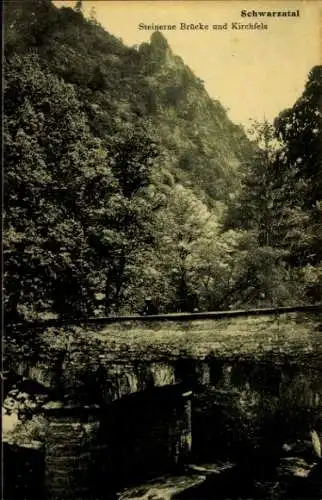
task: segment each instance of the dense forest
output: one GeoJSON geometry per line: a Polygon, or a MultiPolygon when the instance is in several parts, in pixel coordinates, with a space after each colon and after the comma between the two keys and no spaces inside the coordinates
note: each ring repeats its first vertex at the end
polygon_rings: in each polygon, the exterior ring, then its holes
{"type": "Polygon", "coordinates": [[[315,66],[309,73],[303,93],[290,109],[282,111],[273,123],[256,123],[249,134],[230,121],[223,106],[209,97],[202,82],[171,49],[163,35],[158,32],[153,33],[149,42],[136,47],[126,47],[121,40],[106,32],[94,17],[86,20],[81,11],[81,2],[75,2],[75,8],[57,8],[48,0],[16,0],[5,4],[4,105],[4,259],[5,310],[7,323],[57,316],[66,317],[135,313],[141,310],[146,296],[150,296],[160,312],[204,310],[319,302],[322,297],[322,129],[322,66],[315,66]]]}

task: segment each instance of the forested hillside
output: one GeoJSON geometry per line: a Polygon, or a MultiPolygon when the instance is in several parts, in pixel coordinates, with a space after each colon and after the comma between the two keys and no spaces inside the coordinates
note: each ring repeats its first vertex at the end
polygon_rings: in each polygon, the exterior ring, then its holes
{"type": "Polygon", "coordinates": [[[296,302],[321,301],[321,67],[312,69],[303,95],[292,108],[280,114],[274,126],[260,124],[255,127],[254,141],[250,141],[241,127],[232,124],[220,102],[210,99],[201,81],[171,49],[163,35],[155,31],[149,43],[130,48],[104,30],[94,18],[86,20],[79,9],[55,8],[49,0],[22,0],[5,3],[5,178],[5,284],[7,321],[32,319],[53,314],[71,317],[141,311],[146,295],[151,296],[159,311],[205,310],[254,305],[285,305],[296,302]]]}
{"type": "Polygon", "coordinates": [[[149,121],[149,126],[167,154],[162,160],[162,166],[173,174],[175,179],[192,184],[195,190],[199,185],[208,195],[208,202],[212,199],[225,201],[235,189],[238,182],[238,167],[251,147],[242,128],[230,122],[224,109],[218,101],[213,101],[206,92],[202,82],[184,63],[181,58],[173,54],[164,36],[159,32],[154,32],[149,43],[145,43],[138,47],[128,48],[97,24],[96,20],[86,21],[80,12],[65,8],[57,9],[48,1],[31,0],[26,2],[14,2],[13,6],[8,3],[7,53],[28,53],[32,48],[39,55],[42,65],[66,82],[73,84],[87,116],[93,134],[105,139],[111,134],[134,125],[142,118],[149,121]],[[14,22],[10,23],[10,16],[14,16],[14,22]]]}

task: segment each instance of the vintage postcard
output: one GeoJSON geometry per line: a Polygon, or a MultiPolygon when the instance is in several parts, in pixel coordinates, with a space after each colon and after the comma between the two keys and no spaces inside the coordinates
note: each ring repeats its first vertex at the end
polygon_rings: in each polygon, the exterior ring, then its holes
{"type": "Polygon", "coordinates": [[[305,500],[322,498],[322,44],[322,1],[313,0],[199,0],[168,1],[6,0],[4,8],[4,266],[5,348],[3,352],[3,498],[7,500],[169,500],[226,499],[305,500]]]}

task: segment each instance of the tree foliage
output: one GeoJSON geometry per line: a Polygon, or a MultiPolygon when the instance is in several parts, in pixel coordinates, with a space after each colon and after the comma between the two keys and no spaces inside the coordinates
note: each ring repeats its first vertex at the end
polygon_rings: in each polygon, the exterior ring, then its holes
{"type": "Polygon", "coordinates": [[[304,92],[293,107],[280,113],[273,126],[266,123],[255,125],[257,149],[246,169],[239,194],[232,203],[226,218],[226,226],[243,228],[253,234],[253,243],[249,249],[249,257],[244,280],[251,282],[258,294],[271,295],[270,302],[286,303],[292,299],[321,301],[321,253],[322,215],[320,203],[321,191],[321,103],[321,88],[322,78],[321,67],[316,67],[311,70],[304,92]],[[264,265],[269,255],[271,260],[269,266],[264,265]],[[253,268],[257,263],[257,270],[253,268]]]}
{"type": "Polygon", "coordinates": [[[92,134],[73,87],[42,68],[37,56],[29,54],[10,58],[6,65],[5,109],[6,116],[5,147],[5,255],[7,315],[11,318],[36,316],[40,312],[56,312],[60,314],[92,314],[95,307],[94,295],[107,287],[112,288],[117,297],[122,283],[127,262],[133,252],[134,243],[137,252],[147,237],[147,229],[143,222],[148,220],[148,204],[138,192],[148,183],[151,166],[157,154],[156,146],[137,130],[121,138],[115,137],[108,147],[92,134]]]}
{"type": "Polygon", "coordinates": [[[86,20],[81,11],[81,2],[76,2],[73,9],[54,7],[49,0],[6,2],[6,34],[4,107],[5,115],[5,279],[7,320],[29,319],[50,314],[73,316],[139,311],[146,295],[153,295],[161,311],[208,309],[255,305],[287,304],[295,300],[319,300],[321,293],[321,67],[312,68],[303,94],[292,108],[281,113],[274,124],[255,124],[252,140],[248,140],[242,128],[231,123],[221,103],[210,99],[200,81],[178,56],[174,55],[162,34],[155,32],[150,41],[137,48],[126,48],[120,40],[106,32],[95,19],[86,20]]]}

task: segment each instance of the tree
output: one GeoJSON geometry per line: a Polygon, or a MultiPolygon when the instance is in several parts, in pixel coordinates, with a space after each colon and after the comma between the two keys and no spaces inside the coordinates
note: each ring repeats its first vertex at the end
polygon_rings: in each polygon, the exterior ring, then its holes
{"type": "Polygon", "coordinates": [[[294,246],[306,246],[307,238],[305,231],[307,220],[306,214],[301,210],[301,204],[297,191],[292,191],[293,181],[292,172],[284,169],[285,149],[284,143],[279,140],[272,125],[266,121],[261,124],[255,122],[252,132],[256,147],[255,153],[246,167],[242,181],[240,192],[232,203],[227,215],[225,223],[226,227],[238,228],[247,231],[246,237],[241,240],[240,253],[235,266],[241,270],[237,273],[235,285],[236,291],[240,296],[240,303],[248,302],[254,304],[280,305],[295,297],[294,292],[294,284],[299,278],[298,274],[292,271],[291,257],[294,246]]]}
{"type": "Polygon", "coordinates": [[[112,196],[101,223],[97,224],[92,235],[92,241],[99,253],[100,265],[106,268],[105,287],[103,291],[105,298],[105,313],[110,312],[111,308],[117,310],[122,303],[126,302],[133,291],[133,282],[139,279],[145,264],[142,260],[142,256],[153,243],[153,216],[149,199],[146,195],[144,190],[151,181],[151,172],[154,161],[159,153],[157,144],[147,137],[147,133],[138,126],[136,130],[130,130],[113,138],[110,145],[111,165],[112,171],[118,184],[118,192],[112,196]]]}
{"type": "Polygon", "coordinates": [[[286,155],[285,162],[288,167],[297,170],[297,176],[307,180],[305,206],[310,209],[313,209],[316,201],[322,199],[322,167],[321,163],[322,145],[322,129],[321,125],[322,107],[322,66],[316,66],[309,72],[308,79],[303,94],[296,102],[293,107],[282,112],[275,121],[276,132],[286,145],[286,155]]]}
{"type": "Polygon", "coordinates": [[[262,123],[254,122],[250,131],[255,145],[254,152],[249,161],[244,164],[243,173],[240,191],[236,199],[231,203],[230,210],[226,218],[226,227],[233,226],[248,230],[255,231],[257,235],[259,245],[272,245],[278,239],[278,235],[276,234],[281,207],[278,189],[279,176],[278,167],[278,159],[283,147],[276,139],[273,127],[269,122],[265,121],[262,123]]]}
{"type": "Polygon", "coordinates": [[[291,257],[293,265],[300,267],[304,270],[304,280],[311,279],[307,286],[307,290],[310,300],[321,300],[322,294],[322,286],[320,270],[322,259],[322,211],[321,207],[322,193],[322,129],[321,125],[322,107],[322,66],[314,66],[310,72],[303,94],[296,102],[293,107],[282,112],[275,121],[276,132],[285,145],[285,152],[282,164],[287,177],[291,182],[289,183],[290,197],[296,200],[296,207],[290,213],[297,241],[295,240],[291,250],[291,257]],[[316,276],[313,280],[312,269],[316,268],[316,276]],[[297,223],[301,220],[302,224],[297,223]]]}
{"type": "Polygon", "coordinates": [[[297,258],[301,263],[305,261],[312,264],[320,262],[322,258],[322,241],[320,236],[322,227],[322,213],[320,203],[322,199],[322,129],[321,125],[322,107],[322,66],[316,66],[310,72],[304,92],[293,107],[281,113],[275,122],[276,132],[285,143],[284,171],[288,172],[288,177],[292,176],[292,185],[293,197],[297,197],[299,204],[299,208],[306,217],[307,221],[306,233],[307,237],[307,243],[304,248],[299,248],[296,252],[297,258]]]}
{"type": "Polygon", "coordinates": [[[217,309],[223,307],[227,302],[229,291],[232,285],[233,261],[237,248],[238,234],[233,232],[222,233],[218,216],[215,211],[199,200],[191,190],[177,184],[170,190],[167,202],[157,213],[157,244],[155,268],[159,274],[158,280],[159,288],[164,296],[163,303],[166,310],[191,311],[196,308],[204,310],[217,309]]]}
{"type": "Polygon", "coordinates": [[[171,191],[171,197],[164,208],[160,210],[157,217],[158,225],[158,246],[159,266],[163,275],[166,279],[168,284],[168,293],[166,299],[170,308],[171,309],[183,311],[191,310],[197,305],[196,300],[196,292],[191,281],[191,269],[194,265],[191,261],[191,257],[193,253],[193,246],[203,233],[205,226],[210,214],[206,206],[195,197],[191,190],[187,189],[180,185],[176,185],[171,191]]]}
{"type": "Polygon", "coordinates": [[[87,204],[91,199],[91,208],[95,210],[96,195],[106,196],[115,182],[108,164],[108,159],[99,142],[94,140],[90,133],[73,88],[58,80],[55,76],[43,71],[35,55],[9,58],[6,65],[5,110],[5,160],[6,164],[5,181],[5,276],[7,311],[9,318],[34,316],[35,311],[74,309],[78,311],[81,307],[83,287],[88,288],[89,264],[86,258],[88,251],[85,233],[85,222],[89,208],[87,204]]]}
{"type": "Polygon", "coordinates": [[[276,119],[273,127],[267,124],[256,125],[257,139],[257,151],[245,173],[240,192],[230,208],[226,222],[226,227],[238,227],[251,231],[253,243],[249,247],[249,256],[246,275],[240,277],[240,287],[250,281],[258,290],[265,282],[268,290],[276,269],[280,275],[274,280],[275,296],[271,300],[276,302],[278,295],[283,302],[288,301],[286,290],[289,289],[289,296],[297,296],[303,300],[319,300],[321,293],[320,273],[322,240],[322,214],[320,203],[322,173],[321,168],[321,118],[322,114],[321,103],[321,67],[315,67],[311,71],[303,94],[291,108],[282,112],[276,119]],[[263,280],[263,272],[265,268],[272,274],[263,280]],[[297,293],[293,292],[297,283],[297,293]]]}
{"type": "Polygon", "coordinates": [[[144,223],[150,213],[147,201],[139,193],[149,182],[149,175],[157,150],[147,138],[143,140],[138,131],[127,138],[115,138],[109,146],[93,136],[73,87],[63,82],[42,67],[35,54],[7,58],[6,67],[5,108],[5,163],[5,279],[7,320],[37,317],[40,313],[51,312],[67,315],[92,314],[95,309],[95,297],[98,292],[104,292],[108,303],[120,300],[120,289],[125,286],[127,266],[134,253],[138,252],[147,237],[144,223]]]}

